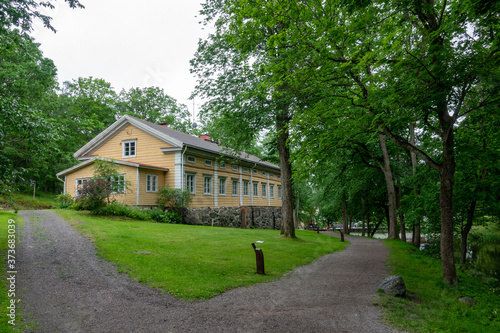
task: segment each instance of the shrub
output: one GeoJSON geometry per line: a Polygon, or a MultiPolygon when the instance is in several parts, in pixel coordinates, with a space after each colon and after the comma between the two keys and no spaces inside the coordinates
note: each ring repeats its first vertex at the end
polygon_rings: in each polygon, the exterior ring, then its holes
{"type": "Polygon", "coordinates": [[[79,196],[76,200],[79,205],[79,209],[90,210],[92,214],[96,214],[99,209],[106,206],[106,200],[108,196],[109,186],[110,188],[110,182],[104,179],[100,178],[92,178],[85,182],[79,192],[79,196]]]}
{"type": "Polygon", "coordinates": [[[61,194],[56,197],[56,200],[58,204],[58,208],[63,209],[68,209],[72,207],[75,201],[73,197],[69,194],[66,193],[62,194],[61,194]]]}
{"type": "Polygon", "coordinates": [[[167,211],[163,211],[160,209],[155,208],[155,209],[150,210],[149,212],[151,219],[157,222],[162,223],[171,223],[178,224],[182,223],[182,219],[180,215],[175,212],[166,210],[167,211]]]}
{"type": "Polygon", "coordinates": [[[182,208],[186,207],[191,203],[192,199],[191,195],[188,189],[184,190],[172,188],[168,185],[167,185],[160,189],[158,193],[159,197],[156,202],[160,206],[165,206],[175,208],[179,210],[182,208]]]}

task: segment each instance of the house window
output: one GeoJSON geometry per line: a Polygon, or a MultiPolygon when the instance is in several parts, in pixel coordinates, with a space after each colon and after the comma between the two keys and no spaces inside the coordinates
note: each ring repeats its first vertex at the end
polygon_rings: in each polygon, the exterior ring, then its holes
{"type": "Polygon", "coordinates": [[[238,169],[238,166],[233,164],[232,166],[232,170],[235,171],[239,170],[238,169]]]}
{"type": "Polygon", "coordinates": [[[249,181],[245,180],[243,182],[243,195],[245,196],[249,196],[249,181]]]}
{"type": "Polygon", "coordinates": [[[258,182],[253,182],[253,197],[258,197],[258,182]]]}
{"type": "Polygon", "coordinates": [[[269,177],[272,178],[274,177],[274,174],[271,172],[270,171],[269,177]]]}
{"type": "Polygon", "coordinates": [[[266,183],[262,183],[262,197],[265,198],[267,197],[267,185],[266,183]]]}
{"type": "Polygon", "coordinates": [[[212,166],[212,161],[207,159],[205,161],[205,166],[212,166]]]}
{"type": "Polygon", "coordinates": [[[244,172],[248,173],[249,171],[250,170],[246,167],[243,167],[243,172],[244,172]]]}
{"type": "Polygon", "coordinates": [[[253,174],[257,175],[258,173],[256,169],[253,169],[253,174]]]}
{"type": "Polygon", "coordinates": [[[226,195],[226,178],[219,178],[219,195],[226,195]]]}
{"type": "Polygon", "coordinates": [[[190,192],[188,193],[194,194],[196,193],[196,189],[195,187],[196,181],[195,174],[186,174],[186,189],[190,192]]]}
{"type": "Polygon", "coordinates": [[[193,156],[187,156],[187,162],[192,163],[196,163],[196,158],[193,156]]]}
{"type": "Polygon", "coordinates": [[[233,179],[232,182],[232,194],[233,196],[237,196],[238,194],[238,181],[237,179],[233,179]]]}
{"type": "Polygon", "coordinates": [[[219,164],[221,169],[225,169],[226,167],[226,166],[225,162],[222,162],[222,160],[219,164]]]}
{"type": "Polygon", "coordinates": [[[278,174],[277,177],[277,179],[281,179],[281,175],[278,174]]]}
{"type": "Polygon", "coordinates": [[[262,176],[266,176],[266,172],[264,171],[262,171],[262,176]]]}
{"type": "Polygon", "coordinates": [[[122,154],[124,159],[125,158],[136,157],[136,141],[135,139],[133,140],[127,140],[122,142],[122,146],[123,150],[122,154]]]}
{"type": "Polygon", "coordinates": [[[146,192],[158,192],[158,175],[152,174],[147,174],[146,177],[146,192]]]}
{"type": "Polygon", "coordinates": [[[204,178],[204,194],[207,195],[211,195],[212,193],[212,176],[208,175],[205,175],[204,178]]]}
{"type": "Polygon", "coordinates": [[[80,179],[76,179],[76,182],[75,195],[78,196],[80,195],[80,191],[81,191],[83,187],[87,182],[90,178],[78,178],[80,179]]]}
{"type": "Polygon", "coordinates": [[[125,174],[121,174],[121,175],[111,177],[111,184],[113,192],[111,193],[125,193],[125,174]]]}
{"type": "Polygon", "coordinates": [[[282,190],[281,185],[279,185],[277,186],[278,190],[278,199],[281,199],[282,197],[282,190]]]}
{"type": "Polygon", "coordinates": [[[274,184],[270,184],[269,186],[270,198],[273,199],[275,198],[274,188],[274,184]]]}

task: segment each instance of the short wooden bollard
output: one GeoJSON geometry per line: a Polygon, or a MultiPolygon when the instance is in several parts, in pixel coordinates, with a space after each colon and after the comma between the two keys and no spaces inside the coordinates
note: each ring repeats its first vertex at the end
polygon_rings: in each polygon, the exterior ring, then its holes
{"type": "Polygon", "coordinates": [[[260,248],[256,248],[255,243],[263,243],[263,241],[257,241],[253,243],[252,244],[252,248],[253,246],[256,255],[256,259],[257,273],[260,274],[265,275],[264,264],[264,258],[262,250],[260,248]]]}
{"type": "Polygon", "coordinates": [[[341,242],[344,242],[344,234],[341,230],[340,235],[341,233],[341,242]]]}

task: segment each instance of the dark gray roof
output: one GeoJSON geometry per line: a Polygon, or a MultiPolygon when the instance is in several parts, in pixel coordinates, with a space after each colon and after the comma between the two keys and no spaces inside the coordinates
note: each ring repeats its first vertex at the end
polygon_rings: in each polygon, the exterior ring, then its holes
{"type": "Polygon", "coordinates": [[[218,144],[184,133],[156,124],[134,117],[128,115],[128,117],[132,118],[148,126],[153,129],[184,143],[186,146],[203,150],[226,156],[233,157],[252,163],[256,163],[267,167],[280,170],[279,166],[263,160],[256,156],[244,153],[236,153],[229,148],[217,145],[218,144]]]}

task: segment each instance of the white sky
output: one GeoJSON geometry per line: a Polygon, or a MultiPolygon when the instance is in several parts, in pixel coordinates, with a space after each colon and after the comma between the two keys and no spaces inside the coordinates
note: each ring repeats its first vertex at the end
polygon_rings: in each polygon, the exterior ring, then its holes
{"type": "MultiPolygon", "coordinates": [[[[189,72],[190,67],[189,63],[197,49],[198,39],[207,37],[208,31],[203,29],[203,25],[198,23],[203,18],[199,16],[202,0],[80,0],[86,9],[71,9],[61,0],[55,3],[56,8],[50,11],[40,10],[53,18],[52,24],[58,32],[54,34],[39,22],[34,23],[35,30],[32,35],[41,46],[44,56],[53,60],[58,70],[58,78],[60,83],[81,77],[101,78],[110,83],[117,92],[134,87],[157,86],[164,89],[165,93],[187,105],[192,113],[193,102],[188,100],[197,80],[189,72]]],[[[200,103],[195,101],[196,113],[200,103]]]]}

